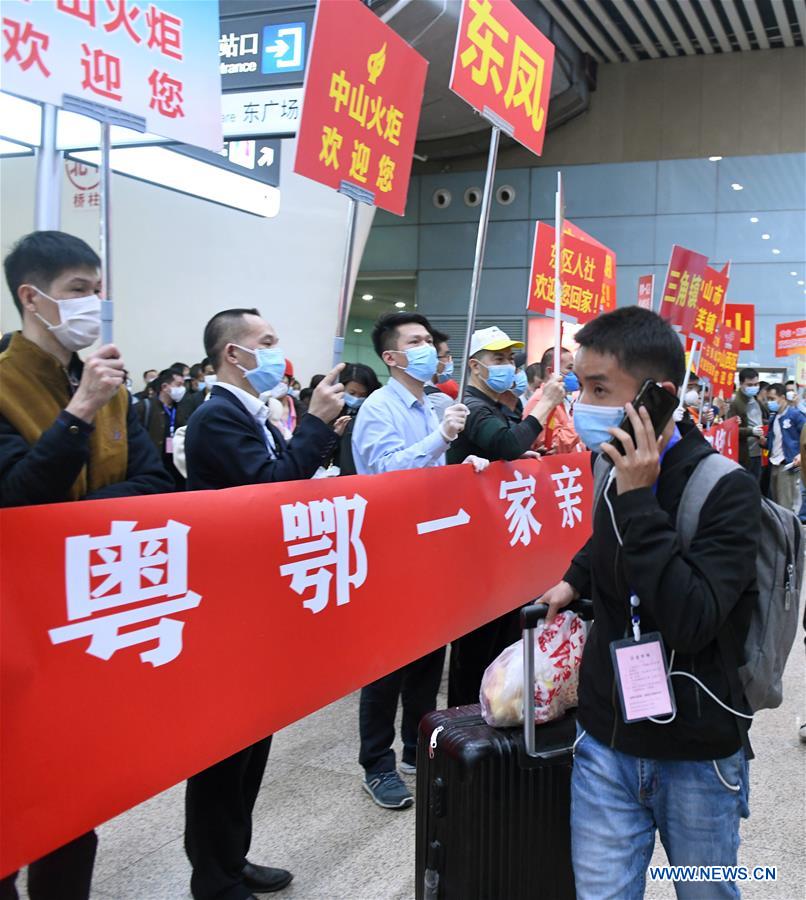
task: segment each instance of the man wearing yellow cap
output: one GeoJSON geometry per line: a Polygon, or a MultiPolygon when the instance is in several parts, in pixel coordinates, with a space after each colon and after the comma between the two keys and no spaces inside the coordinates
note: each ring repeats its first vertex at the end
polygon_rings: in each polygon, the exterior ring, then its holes
{"type": "MultiPolygon", "coordinates": [[[[544,385],[541,399],[520,423],[500,400],[513,386],[516,370],[513,353],[524,347],[524,342],[513,340],[496,325],[474,332],[471,339],[468,384],[463,401],[470,411],[464,429],[447,452],[447,463],[460,463],[469,455],[476,455],[493,461],[518,459],[530,450],[555,406],[564,400],[565,388],[559,375],[549,379],[544,385]]],[[[520,636],[516,611],[497,618],[453,642],[451,648],[448,702],[450,706],[478,703],[481,678],[485,669],[501,651],[520,636]]]]}

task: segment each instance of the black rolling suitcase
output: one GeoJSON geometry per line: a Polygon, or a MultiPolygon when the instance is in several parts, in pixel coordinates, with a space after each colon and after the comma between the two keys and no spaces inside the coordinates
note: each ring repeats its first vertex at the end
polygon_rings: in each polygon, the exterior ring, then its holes
{"type": "MultiPolygon", "coordinates": [[[[416,900],[575,900],[570,841],[570,783],[575,735],[575,716],[573,712],[556,721],[529,728],[492,728],[483,721],[479,704],[436,711],[425,716],[420,725],[417,761],[416,844],[416,900]]],[[[520,621],[528,631],[524,661],[527,709],[524,721],[534,723],[534,668],[532,630],[548,609],[543,603],[523,608],[520,621]]],[[[578,602],[570,608],[589,618],[591,604],[578,602]]]]}

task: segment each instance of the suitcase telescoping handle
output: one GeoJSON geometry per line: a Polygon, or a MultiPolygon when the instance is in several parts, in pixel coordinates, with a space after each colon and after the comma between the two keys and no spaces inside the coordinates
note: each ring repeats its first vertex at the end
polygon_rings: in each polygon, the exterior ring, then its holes
{"type": "MultiPolygon", "coordinates": [[[[549,609],[546,603],[534,602],[521,609],[520,619],[523,636],[524,683],[523,687],[524,707],[524,744],[527,755],[534,758],[547,759],[566,753],[567,748],[541,753],[536,752],[535,726],[534,673],[535,669],[534,650],[534,631],[539,621],[545,618],[549,609]]],[[[575,612],[583,619],[588,620],[592,619],[593,604],[591,600],[579,599],[564,609],[575,612]]]]}

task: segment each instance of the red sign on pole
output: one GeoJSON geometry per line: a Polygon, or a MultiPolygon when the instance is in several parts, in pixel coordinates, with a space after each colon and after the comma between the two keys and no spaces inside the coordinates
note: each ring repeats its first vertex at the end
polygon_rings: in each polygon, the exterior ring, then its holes
{"type": "Polygon", "coordinates": [[[591,473],[588,453],[494,464],[477,476],[468,465],[357,477],[0,510],[0,706],[4,718],[0,738],[4,777],[0,782],[0,877],[192,774],[540,594],[561,577],[572,556],[590,535],[591,473]],[[425,582],[443,572],[446,558],[484,559],[484,566],[459,566],[436,604],[430,591],[415,591],[388,576],[405,559],[415,559],[425,582]],[[388,541],[390,516],[395,519],[395,542],[388,541]],[[378,629],[378,621],[395,621],[395,629],[378,629]],[[249,684],[268,686],[266,690],[244,691],[249,684]]]}
{"type": "Polygon", "coordinates": [[[784,356],[806,354],[806,320],[777,324],[776,326],[776,357],[784,356]]]}
{"type": "Polygon", "coordinates": [[[672,251],[660,303],[659,314],[686,335],[691,333],[696,318],[702,281],[707,268],[708,258],[702,254],[674,244],[672,251]]]}
{"type": "Polygon", "coordinates": [[[307,71],[294,171],[357,199],[403,216],[428,63],[359,0],[328,1],[317,5],[307,71]]]}
{"type": "Polygon", "coordinates": [[[740,336],[738,331],[725,325],[721,325],[716,328],[713,336],[703,343],[699,364],[699,374],[707,378],[712,384],[715,395],[720,397],[733,392],[735,375],[738,365],[738,359],[740,348],[740,336]]]}
{"type": "Polygon", "coordinates": [[[720,453],[732,460],[738,462],[739,417],[732,417],[724,422],[714,425],[702,433],[704,438],[720,453]]]}
{"type": "Polygon", "coordinates": [[[576,237],[588,243],[602,248],[605,252],[605,265],[601,291],[599,313],[606,313],[616,308],[616,289],[617,285],[616,266],[616,253],[597,240],[578,226],[566,219],[563,224],[563,233],[576,237]]]}
{"type": "Polygon", "coordinates": [[[452,66],[450,88],[495,125],[538,156],[542,153],[547,121],[554,57],[554,45],[508,0],[463,0],[452,66]]]}
{"type": "Polygon", "coordinates": [[[725,299],[730,277],[724,272],[719,272],[707,265],[702,277],[694,320],[689,332],[691,337],[704,341],[710,340],[723,319],[725,299]]]}
{"type": "Polygon", "coordinates": [[[755,350],[755,306],[751,304],[726,303],[724,313],[724,321],[726,325],[737,330],[740,335],[740,350],[755,350]]]}
{"type": "MultiPolygon", "coordinates": [[[[606,265],[606,251],[602,246],[589,243],[569,234],[564,234],[561,256],[562,274],[562,314],[575,318],[578,323],[588,322],[599,313],[606,265]]],[[[527,307],[530,311],[554,314],[555,229],[549,225],[539,222],[536,227],[531,269],[529,294],[527,307]]]]}
{"type": "Polygon", "coordinates": [[[652,311],[654,290],[654,274],[639,276],[638,287],[638,296],[637,305],[648,310],[652,311]]]}

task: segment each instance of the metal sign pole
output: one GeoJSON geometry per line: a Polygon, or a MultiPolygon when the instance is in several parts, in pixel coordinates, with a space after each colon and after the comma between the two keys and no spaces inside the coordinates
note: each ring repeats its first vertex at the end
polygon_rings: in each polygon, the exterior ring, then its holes
{"type": "Polygon", "coordinates": [[[59,229],[60,224],[60,199],[61,177],[60,169],[61,155],[56,148],[56,124],[57,110],[53,104],[42,103],[40,145],[37,152],[36,191],[35,204],[35,230],[59,229]]]}
{"type": "Polygon", "coordinates": [[[496,126],[492,126],[484,190],[481,204],[469,303],[467,329],[464,344],[462,370],[458,398],[459,402],[463,401],[469,369],[468,364],[469,360],[471,339],[474,331],[484,253],[485,251],[490,212],[493,191],[500,134],[500,129],[496,126]]]}
{"type": "Polygon", "coordinates": [[[100,254],[102,262],[104,289],[104,298],[101,304],[101,338],[103,345],[113,342],[113,331],[114,311],[112,299],[112,277],[110,231],[111,189],[111,138],[110,133],[111,127],[108,122],[101,122],[101,156],[99,172],[100,190],[100,254]]]}
{"type": "Polygon", "coordinates": [[[357,219],[358,200],[349,197],[347,232],[339,297],[337,328],[333,350],[333,367],[342,362],[345,337],[350,308],[350,287],[357,219]]]}
{"type": "Polygon", "coordinates": [[[564,213],[562,177],[562,173],[558,171],[557,176],[557,190],[555,196],[555,274],[554,297],[554,338],[553,371],[555,376],[560,373],[561,365],[562,319],[562,296],[561,261],[563,217],[564,213]]]}

